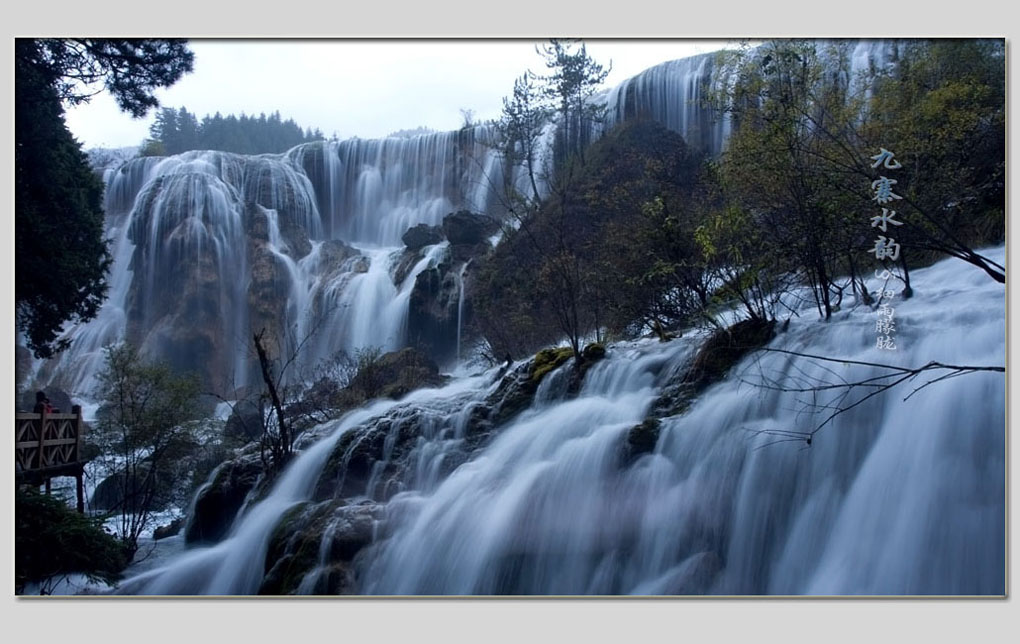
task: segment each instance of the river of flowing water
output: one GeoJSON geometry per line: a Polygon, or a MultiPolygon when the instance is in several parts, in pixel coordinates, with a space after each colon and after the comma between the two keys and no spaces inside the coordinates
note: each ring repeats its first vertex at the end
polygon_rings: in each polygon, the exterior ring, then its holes
{"type": "MultiPolygon", "coordinates": [[[[832,397],[761,388],[764,381],[785,389],[869,378],[882,372],[874,367],[814,361],[776,352],[755,354],[738,363],[724,380],[706,389],[684,413],[663,418],[654,451],[629,460],[622,455],[629,430],[644,419],[667,383],[686,368],[701,338],[695,334],[666,343],[640,341],[610,346],[607,357],[588,372],[576,397],[565,396],[554,372],[547,376],[529,408],[494,432],[494,438],[444,478],[424,476],[456,441],[434,427],[453,427],[495,387],[495,372],[458,379],[442,389],[415,392],[404,401],[379,403],[338,422],[296,459],[264,500],[251,506],[222,544],[184,552],[166,566],[122,583],[120,592],[165,594],[252,593],[265,570],[265,543],[285,510],[310,494],[331,447],[344,431],[400,407],[406,422],[423,422],[417,487],[397,494],[386,506],[385,533],[357,558],[360,592],[374,594],[1000,594],[1005,591],[1005,379],[1003,373],[969,373],[913,391],[944,372],[924,374],[835,417],[807,443],[803,438],[823,421],[832,397]]],[[[771,348],[864,362],[918,367],[932,360],[956,365],[1001,366],[1005,360],[1004,289],[978,270],[955,259],[913,273],[914,298],[894,299],[896,351],[876,349],[874,310],[846,307],[825,324],[807,309],[770,343],[771,348]]],[[[988,254],[1003,263],[1003,248],[988,254]]]]}

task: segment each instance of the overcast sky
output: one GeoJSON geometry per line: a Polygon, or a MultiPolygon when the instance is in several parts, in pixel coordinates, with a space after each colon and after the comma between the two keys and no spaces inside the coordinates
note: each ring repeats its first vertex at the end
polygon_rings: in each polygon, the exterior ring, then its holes
{"type": "MultiPolygon", "coordinates": [[[[461,125],[460,109],[472,109],[481,121],[499,116],[502,97],[511,92],[514,79],[528,69],[544,73],[543,59],[535,52],[536,41],[514,40],[364,40],[360,41],[266,40],[197,40],[190,43],[195,55],[194,70],[168,89],[156,92],[162,106],[185,107],[200,118],[208,114],[253,114],[278,112],[302,126],[321,129],[327,136],[378,138],[398,130],[423,126],[438,130],[453,130],[461,125]]],[[[602,64],[614,65],[605,85],[611,87],[657,63],[724,48],[726,41],[670,40],[587,40],[588,53],[602,64]]],[[[86,105],[67,109],[67,125],[86,148],[138,145],[146,136],[154,115],[136,120],[121,112],[105,92],[86,105]]]]}

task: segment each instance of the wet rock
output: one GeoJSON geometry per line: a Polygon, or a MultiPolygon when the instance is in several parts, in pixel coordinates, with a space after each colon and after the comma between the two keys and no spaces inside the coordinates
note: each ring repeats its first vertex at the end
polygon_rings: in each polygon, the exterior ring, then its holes
{"type": "Polygon", "coordinates": [[[383,417],[364,427],[348,431],[338,442],[330,456],[316,484],[313,499],[317,501],[337,498],[367,496],[379,500],[387,500],[405,488],[404,475],[410,466],[406,458],[414,448],[420,435],[420,425],[417,418],[403,418],[383,417]]]}
{"type": "Polygon", "coordinates": [[[726,329],[717,331],[704,342],[695,355],[690,368],[678,379],[665,385],[660,396],[653,405],[652,414],[659,416],[667,416],[682,413],[705,388],[721,380],[735,364],[752,351],[766,345],[776,334],[774,320],[743,320],[726,329]]]}
{"type": "Polygon", "coordinates": [[[308,234],[304,227],[294,222],[292,218],[287,217],[281,220],[280,225],[281,236],[286,244],[284,251],[296,261],[301,259],[308,255],[312,247],[308,234]]]}
{"type": "Polygon", "coordinates": [[[358,591],[352,561],[372,541],[376,523],[382,518],[384,506],[369,502],[350,504],[345,500],[330,500],[318,504],[302,503],[287,512],[274,530],[267,549],[265,568],[266,572],[258,594],[283,595],[303,591],[313,594],[352,594],[358,591]]]}
{"type": "Polygon", "coordinates": [[[158,541],[178,534],[184,525],[184,518],[179,518],[174,520],[169,524],[157,527],[154,531],[153,535],[153,539],[158,541]]]}
{"type": "Polygon", "coordinates": [[[409,300],[408,309],[408,343],[426,353],[434,359],[443,362],[455,357],[457,346],[457,334],[460,287],[457,274],[449,263],[426,269],[417,275],[409,300]]]}
{"type": "Polygon", "coordinates": [[[658,441],[660,433],[660,420],[653,418],[649,418],[629,430],[624,444],[622,458],[625,465],[633,462],[639,457],[644,454],[653,452],[658,441]]]}
{"type": "Polygon", "coordinates": [[[683,380],[700,388],[721,380],[733,365],[741,360],[748,353],[767,344],[775,335],[775,320],[767,321],[750,319],[741,321],[724,330],[717,331],[699,348],[691,367],[683,380]]]}
{"type": "Polygon", "coordinates": [[[486,407],[493,410],[486,420],[491,426],[500,426],[507,422],[531,405],[539,382],[534,379],[534,358],[517,366],[503,376],[498,386],[486,399],[486,407]]]}
{"type": "Polygon", "coordinates": [[[255,453],[244,455],[223,464],[217,471],[213,479],[198,495],[195,501],[193,513],[185,532],[186,543],[206,542],[210,543],[217,542],[225,536],[247,496],[255,487],[264,471],[264,465],[259,455],[255,453]]]}
{"type": "Polygon", "coordinates": [[[394,285],[399,289],[417,263],[423,258],[423,254],[421,250],[415,250],[405,249],[396,262],[391,270],[391,275],[394,285]]]}
{"type": "Polygon", "coordinates": [[[370,267],[370,260],[366,257],[358,257],[351,265],[351,273],[367,273],[370,267]]]}
{"type": "Polygon", "coordinates": [[[498,223],[490,217],[463,210],[448,215],[443,219],[442,226],[443,233],[451,245],[463,245],[474,246],[487,241],[488,237],[496,233],[499,229],[498,223]]]}
{"type": "MultiPolygon", "coordinates": [[[[285,328],[285,309],[288,286],[285,266],[280,258],[265,244],[257,244],[250,248],[249,255],[251,259],[251,277],[247,295],[247,302],[252,329],[259,331],[265,328],[264,344],[271,355],[278,355],[281,329],[285,328]]],[[[250,337],[246,338],[250,344],[250,337]]]]}
{"type": "MultiPolygon", "coordinates": [[[[348,264],[350,259],[360,256],[360,252],[356,249],[339,240],[324,240],[319,250],[318,265],[318,271],[320,275],[329,276],[348,270],[348,264]]],[[[363,272],[367,271],[367,259],[365,263],[366,268],[363,272]]]]}
{"type": "Polygon", "coordinates": [[[546,375],[570,359],[573,355],[573,350],[569,347],[544,348],[536,354],[533,361],[530,375],[531,379],[536,387],[546,375]]]}
{"type": "Polygon", "coordinates": [[[350,383],[350,388],[364,393],[366,398],[386,398],[397,399],[416,389],[439,386],[446,380],[440,376],[438,366],[424,353],[413,348],[409,347],[397,351],[386,353],[373,360],[361,365],[357,374],[350,383]]]}
{"type": "Polygon", "coordinates": [[[417,251],[424,247],[436,244],[442,242],[444,238],[442,228],[438,226],[430,226],[426,224],[420,224],[410,227],[402,236],[402,241],[409,251],[417,251]]]}

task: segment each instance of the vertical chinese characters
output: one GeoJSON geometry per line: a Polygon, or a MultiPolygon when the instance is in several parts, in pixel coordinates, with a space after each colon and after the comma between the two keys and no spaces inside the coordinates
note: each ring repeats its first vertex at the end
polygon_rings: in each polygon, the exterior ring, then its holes
{"type": "MultiPolygon", "coordinates": [[[[886,290],[883,286],[876,324],[876,347],[881,350],[895,350],[895,310],[888,302],[895,296],[892,290],[886,290]]],[[[903,198],[892,190],[897,183],[897,180],[881,175],[878,179],[872,181],[871,188],[874,193],[872,200],[882,206],[903,198]]],[[[873,248],[869,252],[873,253],[878,261],[890,260],[897,261],[900,256],[900,244],[892,237],[878,235],[873,248]]],[[[889,226],[900,226],[904,223],[896,220],[896,211],[889,208],[883,207],[881,214],[871,217],[871,228],[877,228],[884,233],[889,232],[889,226]]],[[[889,170],[896,170],[902,168],[902,164],[895,159],[895,153],[884,148],[880,148],[880,152],[870,158],[874,161],[871,169],[883,168],[889,170]]],[[[891,272],[887,270],[880,274],[885,279],[891,278],[891,272]]]]}

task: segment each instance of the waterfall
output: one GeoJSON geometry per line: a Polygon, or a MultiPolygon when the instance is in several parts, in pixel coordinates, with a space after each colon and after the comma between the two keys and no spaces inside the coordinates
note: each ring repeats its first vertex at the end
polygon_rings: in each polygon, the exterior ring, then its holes
{"type": "Polygon", "coordinates": [[[285,356],[302,349],[301,364],[309,365],[341,349],[350,351],[373,346],[389,351],[406,345],[407,305],[417,274],[439,261],[435,246],[396,285],[393,270],[402,257],[401,234],[415,224],[437,225],[452,211],[495,212],[500,201],[495,188],[503,184],[500,157],[488,142],[493,133],[487,125],[457,131],[374,141],[356,139],[300,145],[284,154],[247,156],[218,152],[190,152],[170,158],[140,158],[106,172],[106,225],[114,258],[109,297],[95,320],[64,331],[75,340],[71,349],[38,370],[43,384],[59,384],[77,397],[90,399],[103,363],[103,348],[124,339],[136,344],[148,355],[166,360],[181,371],[196,371],[215,389],[227,391],[257,381],[248,345],[252,333],[266,327],[285,356]]]}
{"type": "Polygon", "coordinates": [[[493,188],[502,185],[502,169],[497,152],[488,142],[493,134],[488,126],[477,126],[456,131],[376,140],[353,139],[298,146],[288,154],[298,166],[303,167],[313,182],[324,226],[331,238],[342,239],[355,244],[397,246],[403,233],[411,226],[418,224],[439,225],[446,214],[462,208],[477,212],[490,212],[496,197],[493,188]]]}
{"type": "MultiPolygon", "coordinates": [[[[409,343],[407,306],[417,271],[399,278],[396,269],[405,259],[400,238],[411,225],[439,225],[446,214],[463,209],[499,218],[505,210],[504,184],[528,193],[531,185],[524,168],[504,168],[494,144],[496,133],[490,123],[453,131],[373,140],[358,139],[302,144],[285,153],[254,156],[195,151],[169,158],[139,158],[106,172],[106,227],[114,259],[108,298],[94,321],[65,330],[73,346],[48,364],[35,366],[37,386],[58,385],[80,399],[91,400],[105,346],[125,339],[139,346],[144,354],[169,361],[177,370],[198,372],[212,389],[226,393],[259,381],[249,348],[252,333],[264,328],[275,341],[269,344],[288,357],[300,349],[299,367],[309,366],[341,349],[351,351],[370,346],[393,350],[409,343]]],[[[703,101],[706,89],[721,82],[715,54],[703,54],[654,66],[603,94],[609,126],[631,118],[650,117],[681,133],[691,145],[716,153],[721,151],[731,126],[726,119],[715,120],[703,101]]],[[[852,44],[851,73],[887,64],[892,46],[888,41],[859,41],[852,44]]],[[[537,164],[542,168],[550,157],[556,124],[544,128],[537,164]]],[[[460,353],[464,300],[463,274],[458,275],[457,349],[460,353]]]]}
{"type": "Polygon", "coordinates": [[[470,260],[463,264],[458,272],[457,280],[458,288],[457,328],[456,341],[456,358],[458,362],[461,360],[461,343],[463,320],[464,296],[465,289],[464,286],[464,276],[470,263],[470,260]]]}
{"type": "MultiPolygon", "coordinates": [[[[521,414],[493,430],[492,438],[444,477],[437,464],[462,450],[466,418],[500,386],[493,373],[456,380],[442,389],[417,391],[401,402],[377,403],[323,429],[324,437],[299,455],[265,498],[236,523],[231,536],[215,546],[187,551],[161,568],[123,582],[121,593],[254,593],[265,565],[265,544],[286,509],[309,497],[328,455],[346,432],[362,431],[385,418],[390,436],[416,428],[408,487],[389,498],[373,473],[362,494],[386,504],[382,530],[357,560],[361,593],[378,594],[1004,594],[1005,590],[1005,394],[1003,373],[973,373],[920,388],[939,373],[921,377],[837,416],[807,444],[802,438],[825,418],[827,398],[814,400],[824,408],[812,410],[801,393],[751,385],[764,379],[793,390],[809,382],[866,379],[879,373],[873,366],[817,363],[778,352],[752,354],[733,367],[729,376],[706,390],[683,412],[662,418],[654,448],[646,453],[627,451],[631,434],[653,408],[670,381],[688,367],[699,342],[693,335],[664,344],[647,340],[611,345],[606,358],[589,369],[577,396],[570,398],[549,373],[547,386],[521,414]]],[[[913,272],[914,298],[895,301],[897,351],[875,348],[875,313],[850,303],[826,324],[803,314],[771,342],[772,348],[873,363],[919,366],[932,360],[963,365],[1002,365],[1005,354],[1004,289],[975,269],[953,259],[913,272]]],[[[986,252],[995,261],[1004,261],[1004,248],[986,252]]]]}
{"type": "Polygon", "coordinates": [[[203,594],[255,594],[261,581],[268,543],[272,532],[286,512],[309,497],[332,449],[345,433],[363,423],[388,412],[399,405],[432,404],[446,410],[459,408],[459,400],[483,386],[485,378],[462,379],[441,390],[421,390],[413,393],[402,402],[380,401],[353,412],[321,429],[325,436],[296,456],[288,465],[266,497],[252,504],[224,540],[212,546],[191,548],[164,565],[126,580],[119,585],[118,592],[128,594],[192,595],[203,594]]]}
{"type": "MultiPolygon", "coordinates": [[[[539,403],[501,433],[477,460],[458,469],[433,492],[408,494],[392,507],[393,535],[377,545],[363,568],[364,592],[387,594],[769,593],[790,594],[996,594],[1004,592],[1005,397],[1002,374],[975,374],[924,389],[906,401],[902,400],[919,382],[839,416],[807,447],[802,441],[777,443],[754,429],[809,431],[825,416],[800,414],[799,394],[756,389],[743,382],[764,373],[791,388],[807,378],[829,379],[828,365],[813,365],[776,353],[745,360],[729,379],[707,391],[687,413],[664,419],[656,449],[626,468],[619,465],[619,446],[656,397],[656,365],[686,359],[682,342],[633,348],[592,369],[577,400],[539,403]]],[[[858,360],[916,366],[936,359],[950,364],[1001,365],[1005,355],[1003,289],[974,270],[952,259],[915,274],[923,284],[914,300],[897,303],[899,352],[875,350],[873,313],[864,308],[842,313],[829,324],[795,320],[773,347],[858,360]]],[[[856,379],[875,374],[863,368],[840,375],[856,379]]]]}
{"type": "Polygon", "coordinates": [[[691,146],[707,151],[710,155],[719,155],[731,126],[727,115],[721,119],[715,119],[711,110],[703,104],[706,89],[714,87],[718,80],[715,75],[715,54],[709,53],[667,62],[653,67],[622,83],[610,91],[607,97],[607,125],[611,126],[631,118],[650,118],[680,133],[691,146]]]}

